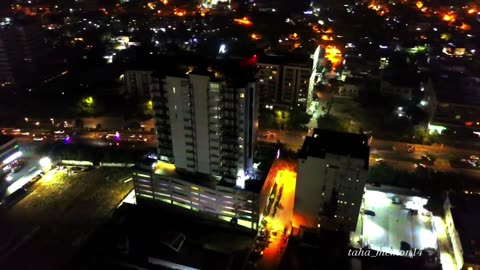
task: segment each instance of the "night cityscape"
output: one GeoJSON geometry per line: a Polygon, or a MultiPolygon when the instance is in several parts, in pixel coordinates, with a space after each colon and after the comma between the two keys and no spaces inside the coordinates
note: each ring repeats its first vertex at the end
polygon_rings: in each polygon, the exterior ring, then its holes
{"type": "Polygon", "coordinates": [[[480,62],[480,2],[443,0],[189,0],[0,0],[0,270],[163,270],[334,270],[480,270],[480,62]]]}

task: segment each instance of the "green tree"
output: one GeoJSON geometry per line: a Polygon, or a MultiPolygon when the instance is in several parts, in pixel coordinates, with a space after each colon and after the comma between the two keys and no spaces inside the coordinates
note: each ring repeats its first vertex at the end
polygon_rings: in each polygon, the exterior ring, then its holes
{"type": "Polygon", "coordinates": [[[153,102],[150,100],[143,104],[144,110],[143,108],[143,112],[144,116],[149,116],[149,117],[153,116],[153,102]]]}
{"type": "Polygon", "coordinates": [[[312,116],[306,113],[306,112],[296,108],[292,110],[291,109],[289,117],[287,120],[287,125],[289,129],[302,129],[306,128],[306,126],[310,121],[311,117],[312,116]]]}
{"type": "Polygon", "coordinates": [[[375,166],[370,167],[368,172],[370,180],[382,184],[392,184],[395,177],[395,172],[393,168],[389,166],[382,164],[381,165],[375,166]]]}
{"type": "Polygon", "coordinates": [[[93,116],[96,112],[95,108],[96,102],[92,96],[86,96],[88,97],[83,97],[77,104],[77,112],[81,115],[93,116]]]}
{"type": "Polygon", "coordinates": [[[273,111],[269,110],[261,110],[259,114],[259,126],[262,128],[278,128],[278,127],[275,122],[275,115],[273,111]]]}
{"type": "Polygon", "coordinates": [[[325,129],[334,130],[342,132],[347,132],[349,129],[349,122],[344,120],[339,119],[339,118],[329,114],[328,115],[322,116],[318,118],[317,119],[317,124],[318,128],[325,129]]]}

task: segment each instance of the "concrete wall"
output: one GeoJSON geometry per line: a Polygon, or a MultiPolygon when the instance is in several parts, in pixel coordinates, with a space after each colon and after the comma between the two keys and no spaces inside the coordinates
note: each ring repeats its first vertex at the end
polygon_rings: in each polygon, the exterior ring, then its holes
{"type": "Polygon", "coordinates": [[[348,231],[349,230],[354,231],[357,221],[362,199],[365,184],[368,174],[368,170],[363,169],[365,165],[364,160],[351,158],[347,156],[336,155],[327,153],[324,159],[315,157],[308,157],[305,159],[299,159],[297,174],[297,180],[294,210],[296,215],[301,216],[305,223],[300,225],[310,228],[317,228],[319,223],[319,213],[324,213],[326,205],[337,197],[337,207],[334,220],[332,222],[348,231]],[[333,195],[335,190],[338,195],[333,195]]]}
{"type": "Polygon", "coordinates": [[[214,187],[207,187],[184,180],[143,171],[136,171],[133,175],[136,197],[146,199],[156,200],[194,211],[216,216],[216,217],[229,223],[232,218],[237,217],[238,221],[238,225],[254,230],[256,230],[260,221],[259,204],[259,194],[246,191],[218,185],[214,187]]]}
{"type": "Polygon", "coordinates": [[[167,75],[165,82],[165,87],[167,95],[172,137],[176,138],[172,140],[172,146],[175,159],[175,167],[185,169],[192,171],[193,169],[187,167],[186,151],[187,149],[185,134],[186,134],[184,117],[188,117],[185,113],[190,111],[190,107],[185,96],[189,93],[188,81],[186,78],[168,77],[167,75]]]}
{"type": "Polygon", "coordinates": [[[209,121],[208,105],[209,93],[209,85],[210,79],[208,76],[194,75],[190,75],[190,80],[192,89],[193,103],[192,112],[194,116],[194,138],[196,142],[194,147],[197,171],[202,173],[209,174],[211,173],[210,164],[209,137],[209,131],[208,127],[209,121]]]}

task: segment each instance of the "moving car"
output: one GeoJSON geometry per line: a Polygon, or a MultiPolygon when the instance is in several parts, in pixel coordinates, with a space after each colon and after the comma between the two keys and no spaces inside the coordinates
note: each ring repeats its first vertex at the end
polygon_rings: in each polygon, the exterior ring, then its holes
{"type": "Polygon", "coordinates": [[[408,144],[407,147],[407,152],[412,153],[415,151],[415,146],[414,146],[410,144],[408,144]]]}

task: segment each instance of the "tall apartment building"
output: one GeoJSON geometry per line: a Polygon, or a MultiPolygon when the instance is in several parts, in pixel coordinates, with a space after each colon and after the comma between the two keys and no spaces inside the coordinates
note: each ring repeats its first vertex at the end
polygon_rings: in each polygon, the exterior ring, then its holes
{"type": "Polygon", "coordinates": [[[257,90],[259,93],[259,100],[260,104],[269,106],[277,103],[278,99],[280,83],[281,66],[279,65],[264,63],[257,63],[258,72],[257,75],[257,90]]]}
{"type": "Polygon", "coordinates": [[[306,110],[309,81],[312,72],[311,69],[299,66],[284,66],[283,69],[282,89],[280,97],[280,102],[282,103],[289,104],[302,110],[306,110]]]}
{"type": "Polygon", "coordinates": [[[301,223],[300,226],[310,229],[322,228],[345,231],[355,231],[360,209],[366,181],[368,176],[369,158],[370,149],[368,137],[364,135],[338,132],[326,130],[315,129],[312,136],[306,138],[300,151],[297,170],[297,179],[295,195],[294,214],[301,223]]]}
{"type": "Polygon", "coordinates": [[[258,96],[253,79],[239,82],[234,82],[219,72],[198,72],[193,71],[187,75],[166,75],[154,76],[151,90],[158,141],[158,154],[160,160],[173,163],[178,170],[182,170],[192,173],[198,173],[221,177],[222,179],[238,186],[243,186],[245,180],[252,171],[254,150],[257,128],[258,96]]]}
{"type": "Polygon", "coordinates": [[[24,21],[15,21],[9,18],[3,18],[0,22],[0,87],[18,87],[20,83],[26,83],[28,77],[28,82],[34,84],[40,73],[41,69],[39,68],[42,63],[42,58],[45,54],[46,50],[42,36],[42,30],[39,23],[35,21],[30,21],[27,19],[24,21]]]}
{"type": "Polygon", "coordinates": [[[150,98],[150,87],[152,83],[152,78],[153,70],[126,70],[123,76],[123,94],[129,96],[134,96],[150,98]]]}
{"type": "Polygon", "coordinates": [[[302,110],[306,110],[307,101],[310,77],[311,77],[311,69],[303,64],[301,61],[294,61],[290,59],[270,57],[265,57],[261,63],[257,63],[257,67],[258,71],[257,76],[257,82],[261,105],[265,105],[269,106],[275,104],[281,104],[296,107],[302,110]]]}
{"type": "Polygon", "coordinates": [[[158,153],[147,156],[137,164],[133,177],[136,197],[139,202],[146,200],[161,201],[165,203],[210,215],[222,220],[255,230],[257,229],[267,201],[260,197],[272,189],[273,182],[267,180],[260,191],[245,183],[253,171],[253,159],[257,128],[258,97],[253,73],[244,72],[247,76],[242,75],[242,70],[233,71],[222,67],[220,72],[210,68],[206,70],[188,68],[184,71],[173,74],[166,72],[154,72],[151,90],[158,143],[158,153]]]}

